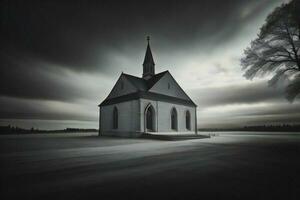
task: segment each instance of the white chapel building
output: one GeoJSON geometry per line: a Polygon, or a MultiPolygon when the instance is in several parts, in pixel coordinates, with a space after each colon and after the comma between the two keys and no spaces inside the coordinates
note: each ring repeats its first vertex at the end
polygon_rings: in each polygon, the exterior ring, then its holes
{"type": "Polygon", "coordinates": [[[147,37],[148,43],[143,64],[143,73],[142,77],[138,77],[128,74],[122,73],[106,99],[99,105],[100,116],[99,121],[99,135],[108,135],[130,137],[137,137],[144,133],[161,134],[197,134],[197,123],[196,108],[197,106],[178,84],[168,70],[155,74],[155,65],[149,43],[149,37],[147,37]]]}

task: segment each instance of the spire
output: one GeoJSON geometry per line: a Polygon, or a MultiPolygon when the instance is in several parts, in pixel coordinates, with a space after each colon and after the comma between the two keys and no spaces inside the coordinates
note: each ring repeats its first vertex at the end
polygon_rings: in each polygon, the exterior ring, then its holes
{"type": "Polygon", "coordinates": [[[149,42],[150,41],[150,37],[148,35],[147,37],[147,42],[148,42],[145,56],[144,60],[143,65],[148,64],[150,64],[155,65],[152,54],[149,42]]]}
{"type": "Polygon", "coordinates": [[[151,37],[147,36],[147,44],[148,42],[146,52],[143,64],[143,78],[148,79],[152,77],[155,73],[155,69],[154,67],[155,65],[152,54],[149,42],[151,37]]]}

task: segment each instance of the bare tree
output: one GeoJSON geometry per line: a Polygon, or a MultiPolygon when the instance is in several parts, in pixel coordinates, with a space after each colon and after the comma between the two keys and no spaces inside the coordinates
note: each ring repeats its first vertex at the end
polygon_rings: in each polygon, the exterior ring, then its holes
{"type": "Polygon", "coordinates": [[[245,72],[244,76],[248,79],[252,79],[257,76],[264,76],[269,74],[273,74],[273,78],[269,82],[269,86],[275,86],[284,80],[288,83],[286,87],[286,97],[289,101],[293,102],[296,97],[300,92],[300,17],[299,0],[294,0],[286,4],[283,4],[275,9],[267,18],[265,24],[261,27],[259,35],[244,52],[244,56],[241,60],[242,67],[245,72]]]}

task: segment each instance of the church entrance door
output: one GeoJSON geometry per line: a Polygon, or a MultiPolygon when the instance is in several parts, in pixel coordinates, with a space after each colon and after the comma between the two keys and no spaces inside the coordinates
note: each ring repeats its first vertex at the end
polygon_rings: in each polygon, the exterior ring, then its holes
{"type": "Polygon", "coordinates": [[[149,131],[154,131],[154,110],[152,106],[151,107],[150,105],[146,111],[146,116],[145,114],[146,122],[146,130],[149,131]]]}

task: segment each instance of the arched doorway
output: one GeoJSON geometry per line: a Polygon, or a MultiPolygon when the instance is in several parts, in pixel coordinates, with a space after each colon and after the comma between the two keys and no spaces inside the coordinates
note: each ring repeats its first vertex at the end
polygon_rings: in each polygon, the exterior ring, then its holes
{"type": "Polygon", "coordinates": [[[155,131],[155,113],[154,109],[152,105],[150,105],[146,108],[145,113],[145,119],[146,131],[155,131]]]}
{"type": "Polygon", "coordinates": [[[190,120],[191,116],[190,118],[190,113],[187,109],[186,114],[186,128],[187,130],[191,130],[191,118],[190,120]]]}
{"type": "Polygon", "coordinates": [[[171,129],[173,130],[177,130],[178,128],[178,127],[177,112],[175,108],[172,108],[171,113],[171,129]]]}

